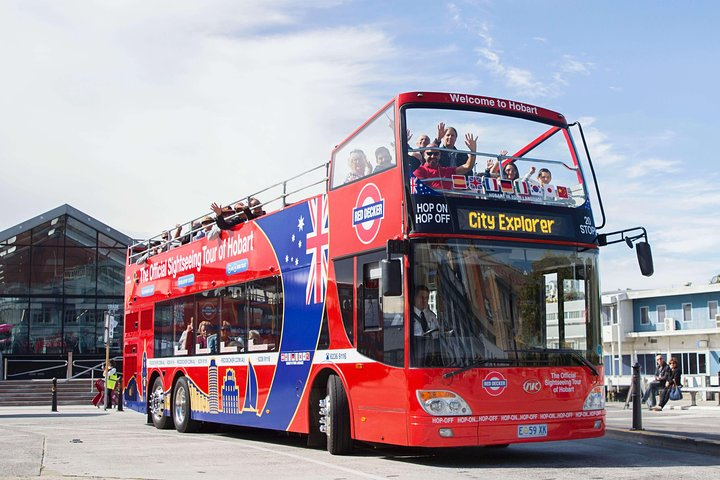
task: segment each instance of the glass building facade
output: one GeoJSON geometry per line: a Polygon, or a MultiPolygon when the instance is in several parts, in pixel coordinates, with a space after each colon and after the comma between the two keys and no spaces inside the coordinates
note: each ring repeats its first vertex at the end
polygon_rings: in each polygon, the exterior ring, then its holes
{"type": "MultiPolygon", "coordinates": [[[[105,325],[105,312],[112,312],[118,324],[110,341],[111,356],[121,355],[123,332],[123,297],[125,257],[130,238],[68,205],[64,205],[0,233],[0,352],[5,360],[4,378],[10,379],[23,371],[42,369],[42,363],[37,360],[67,359],[70,352],[74,360],[104,359],[105,353],[104,329],[105,325]],[[21,363],[23,368],[13,368],[21,363]]],[[[48,376],[38,372],[30,378],[48,376]]],[[[49,376],[62,376],[51,370],[49,376]]]]}

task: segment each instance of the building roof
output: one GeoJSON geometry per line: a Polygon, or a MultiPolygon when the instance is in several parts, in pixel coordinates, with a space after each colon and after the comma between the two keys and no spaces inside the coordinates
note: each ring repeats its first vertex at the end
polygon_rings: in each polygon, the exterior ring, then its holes
{"type": "Polygon", "coordinates": [[[715,284],[695,285],[643,290],[625,290],[613,292],[604,292],[602,295],[603,299],[603,303],[607,303],[612,296],[616,297],[620,300],[629,300],[649,298],[664,297],[693,294],[720,292],[720,284],[716,283],[715,284]]]}
{"type": "Polygon", "coordinates": [[[132,242],[132,238],[124,234],[92,217],[66,203],[58,207],[0,232],[0,242],[5,241],[17,235],[27,231],[44,223],[52,219],[63,215],[67,215],[84,224],[125,245],[130,245],[132,242]]]}

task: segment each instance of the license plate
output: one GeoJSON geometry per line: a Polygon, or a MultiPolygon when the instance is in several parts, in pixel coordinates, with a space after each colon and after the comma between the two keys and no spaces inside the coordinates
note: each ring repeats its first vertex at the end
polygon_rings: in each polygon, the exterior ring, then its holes
{"type": "Polygon", "coordinates": [[[518,438],[528,438],[547,437],[547,424],[533,424],[529,425],[518,425],[518,438]]]}

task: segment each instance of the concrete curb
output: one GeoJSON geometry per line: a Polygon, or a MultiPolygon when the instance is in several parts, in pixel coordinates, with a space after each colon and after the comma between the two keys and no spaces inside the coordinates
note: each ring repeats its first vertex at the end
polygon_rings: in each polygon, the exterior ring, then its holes
{"type": "Polygon", "coordinates": [[[631,430],[606,427],[606,437],[626,441],[632,441],[649,446],[666,448],[694,453],[700,453],[710,455],[720,456],[720,441],[706,439],[702,439],[672,434],[655,432],[646,430],[631,430]]]}

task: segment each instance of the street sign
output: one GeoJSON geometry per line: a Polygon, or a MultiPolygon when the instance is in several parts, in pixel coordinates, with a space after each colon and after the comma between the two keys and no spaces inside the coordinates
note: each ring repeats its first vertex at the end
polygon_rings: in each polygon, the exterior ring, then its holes
{"type": "Polygon", "coordinates": [[[110,314],[109,315],[109,322],[108,335],[110,339],[114,338],[114,329],[117,327],[118,323],[115,319],[114,315],[110,314]]]}

